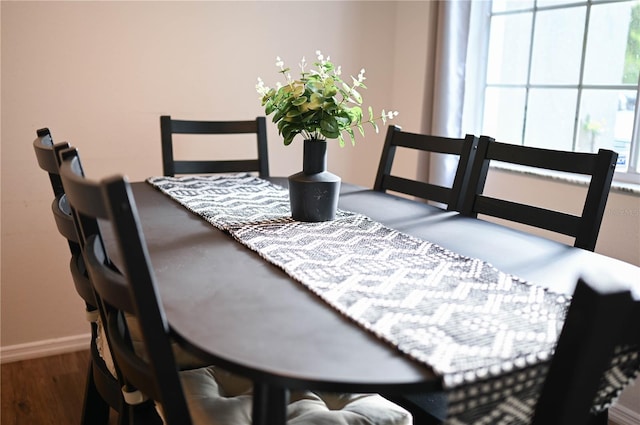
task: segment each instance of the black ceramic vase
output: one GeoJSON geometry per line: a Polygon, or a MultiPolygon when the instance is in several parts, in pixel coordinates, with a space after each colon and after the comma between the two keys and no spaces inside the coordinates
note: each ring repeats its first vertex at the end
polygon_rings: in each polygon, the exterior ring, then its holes
{"type": "Polygon", "coordinates": [[[303,171],[288,177],[289,187],[290,203],[292,218],[297,221],[314,222],[329,221],[335,218],[338,202],[341,178],[327,171],[327,142],[323,140],[312,140],[304,140],[303,155],[303,171]]]}

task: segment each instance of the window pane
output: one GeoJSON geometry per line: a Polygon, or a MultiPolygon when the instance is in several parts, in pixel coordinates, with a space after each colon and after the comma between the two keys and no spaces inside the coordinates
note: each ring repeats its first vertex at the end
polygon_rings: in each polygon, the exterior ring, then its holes
{"type": "Polygon", "coordinates": [[[487,80],[488,84],[522,84],[526,83],[530,40],[530,33],[532,13],[523,13],[513,15],[497,16],[492,19],[488,59],[487,80]]]}
{"type": "Polygon", "coordinates": [[[524,112],[525,96],[526,92],[525,89],[513,88],[490,88],[486,90],[485,97],[483,127],[482,133],[504,142],[517,144],[521,144],[522,140],[522,135],[524,112]]]}
{"type": "Polygon", "coordinates": [[[618,97],[619,101],[619,108],[615,115],[615,121],[613,124],[613,134],[612,149],[619,154],[616,171],[627,171],[630,166],[629,162],[634,121],[637,92],[633,91],[620,91],[618,97]]]}
{"type": "Polygon", "coordinates": [[[620,84],[624,82],[634,84],[638,83],[638,67],[640,63],[640,46],[637,41],[640,36],[640,2],[623,2],[617,3],[594,5],[591,9],[591,13],[586,54],[584,77],[584,84],[620,84]],[[632,12],[635,8],[636,18],[632,26],[632,12]],[[625,79],[625,58],[629,58],[627,62],[627,74],[625,79]],[[633,37],[628,37],[631,29],[633,37]]]}
{"type": "Polygon", "coordinates": [[[598,148],[611,149],[619,153],[616,171],[623,172],[627,171],[629,164],[630,149],[635,111],[636,91],[602,90],[584,90],[581,101],[580,112],[580,121],[577,150],[591,152],[597,152],[598,148]]]}
{"type": "Polygon", "coordinates": [[[533,48],[531,83],[536,84],[578,84],[585,22],[586,7],[574,7],[567,9],[551,10],[539,12],[536,19],[533,48]]]}
{"type": "Polygon", "coordinates": [[[529,104],[527,113],[524,145],[561,150],[573,150],[573,140],[574,114],[577,98],[577,90],[571,89],[531,89],[529,96],[529,104]]]}
{"type": "Polygon", "coordinates": [[[555,6],[559,5],[576,3],[576,0],[537,0],[536,5],[538,8],[551,6],[555,6]]]}
{"type": "Polygon", "coordinates": [[[639,139],[640,113],[637,108],[640,77],[640,0],[533,0],[497,0],[493,1],[488,47],[484,106],[475,115],[482,113],[482,133],[506,142],[556,149],[583,151],[596,151],[600,148],[612,149],[619,153],[616,179],[640,182],[640,152],[639,139]]]}
{"type": "Polygon", "coordinates": [[[492,12],[498,12],[518,10],[529,9],[533,7],[533,0],[494,0],[492,4],[492,12]]]}

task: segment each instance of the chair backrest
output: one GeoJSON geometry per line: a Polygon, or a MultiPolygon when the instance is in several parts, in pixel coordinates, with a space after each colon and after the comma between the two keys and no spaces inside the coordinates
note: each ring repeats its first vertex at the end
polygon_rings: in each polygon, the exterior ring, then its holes
{"type": "Polygon", "coordinates": [[[568,425],[589,423],[590,412],[599,389],[602,385],[605,375],[610,368],[616,347],[630,346],[632,351],[638,352],[640,345],[640,300],[634,300],[630,291],[626,288],[602,290],[581,279],[577,285],[553,356],[534,413],[533,425],[568,425]]]}
{"type": "Polygon", "coordinates": [[[470,187],[461,209],[462,214],[474,217],[482,214],[520,223],[574,237],[574,246],[593,251],[595,247],[615,169],[617,154],[610,150],[600,149],[598,153],[573,152],[546,149],[496,142],[492,137],[480,136],[476,157],[471,170],[470,187]],[[486,180],[491,160],[543,169],[591,176],[581,215],[575,215],[483,195],[486,180]]]}
{"type": "Polygon", "coordinates": [[[85,302],[90,316],[95,319],[94,315],[90,312],[96,311],[97,307],[92,287],[88,279],[81,252],[78,236],[60,177],[58,153],[63,150],[69,148],[69,144],[65,142],[55,144],[48,128],[37,129],[37,138],[32,142],[39,167],[48,173],[52,188],[55,197],[51,206],[53,215],[58,231],[68,242],[72,257],[70,265],[73,280],[77,292],[85,302]]]}
{"type": "Polygon", "coordinates": [[[197,174],[258,171],[260,177],[269,177],[268,155],[266,121],[265,117],[258,117],[254,120],[238,121],[201,121],[172,119],[171,116],[160,116],[163,171],[164,176],[173,176],[177,174],[197,174]],[[257,158],[240,160],[175,160],[173,150],[174,145],[173,134],[198,134],[202,135],[247,134],[256,134],[257,142],[257,158]]]}
{"type": "MultiPolygon", "coordinates": [[[[59,173],[59,166],[55,151],[54,150],[54,143],[49,128],[42,128],[37,130],[37,138],[34,140],[33,145],[39,167],[48,173],[53,191],[55,196],[58,196],[64,193],[60,180],[59,173]]],[[[64,146],[69,147],[68,143],[64,142],[58,145],[61,147],[64,146]]]]}
{"type": "Polygon", "coordinates": [[[469,170],[475,154],[478,141],[474,135],[466,135],[464,139],[450,138],[423,134],[419,134],[402,131],[400,127],[391,124],[388,129],[373,189],[382,192],[389,190],[445,204],[448,210],[458,210],[463,196],[466,193],[469,181],[469,170]],[[452,186],[448,187],[392,175],[392,167],[397,147],[408,148],[420,151],[456,155],[459,159],[457,169],[452,186]]]}
{"type": "MultiPolygon", "coordinates": [[[[71,254],[70,267],[71,276],[77,293],[85,302],[86,318],[91,324],[91,332],[92,336],[90,345],[91,363],[87,385],[85,389],[85,404],[83,408],[83,417],[86,422],[101,421],[109,416],[109,406],[119,413],[121,421],[126,422],[127,414],[124,410],[120,384],[110,372],[103,356],[109,356],[109,353],[99,350],[97,340],[100,332],[98,322],[99,315],[98,307],[93,288],[88,275],[80,245],[80,240],[59,173],[60,160],[59,153],[64,150],[69,148],[69,143],[65,142],[55,144],[48,128],[37,129],[37,138],[32,142],[39,167],[48,173],[55,198],[52,203],[51,208],[58,231],[67,240],[71,254]],[[101,400],[95,398],[96,392],[101,400]],[[108,406],[103,405],[105,401],[108,406]]],[[[105,360],[110,362],[110,358],[105,360]]]]}
{"type": "Polygon", "coordinates": [[[127,394],[137,394],[126,398],[133,404],[135,396],[141,401],[147,397],[160,403],[167,424],[187,424],[191,422],[170,341],[168,324],[160,301],[143,234],[140,225],[136,206],[128,181],[123,176],[116,176],[97,182],[86,179],[76,149],[68,149],[60,153],[62,159],[60,174],[79,232],[82,236],[82,245],[89,273],[107,329],[109,345],[119,372],[127,385],[127,394]],[[116,270],[105,250],[98,220],[110,225],[115,236],[118,253],[122,261],[122,271],[116,270]],[[139,325],[145,353],[154,353],[146,359],[136,353],[131,341],[125,314],[135,315],[139,325]]]}

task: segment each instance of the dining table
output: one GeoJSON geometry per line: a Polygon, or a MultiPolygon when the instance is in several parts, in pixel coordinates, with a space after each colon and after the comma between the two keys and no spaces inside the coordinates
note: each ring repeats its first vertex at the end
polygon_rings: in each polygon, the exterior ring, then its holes
{"type": "MultiPolygon", "coordinates": [[[[182,347],[206,361],[254,380],[254,425],[285,424],[287,395],[290,390],[303,389],[318,391],[400,394],[440,392],[446,385],[439,371],[397,346],[326,301],[322,294],[310,290],[291,273],[259,250],[247,246],[234,233],[212,225],[206,218],[159,190],[158,177],[154,185],[152,179],[131,184],[159,293],[172,334],[182,347]]],[[[418,241],[423,241],[464,258],[477,259],[516,279],[570,297],[579,278],[597,279],[606,286],[622,282],[631,288],[636,298],[640,299],[639,266],[479,218],[471,218],[426,202],[342,182],[338,207],[340,211],[353,212],[418,241]]],[[[287,188],[287,178],[268,178],[267,183],[287,188]]]]}

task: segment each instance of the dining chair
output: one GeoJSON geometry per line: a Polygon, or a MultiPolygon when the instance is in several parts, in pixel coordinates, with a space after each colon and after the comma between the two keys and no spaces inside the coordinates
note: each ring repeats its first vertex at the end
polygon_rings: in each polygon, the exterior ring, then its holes
{"type": "MultiPolygon", "coordinates": [[[[164,312],[135,203],[128,180],[121,176],[108,177],[99,182],[86,179],[76,150],[68,149],[62,152],[61,179],[69,200],[76,224],[84,241],[82,246],[103,319],[106,324],[109,343],[121,376],[126,385],[126,399],[132,406],[144,402],[145,409],[132,408],[133,423],[153,423],[161,418],[164,424],[196,424],[235,425],[250,424],[253,417],[261,417],[259,403],[253,404],[253,382],[215,366],[179,371],[171,344],[171,331],[164,312]],[[115,239],[120,269],[115,269],[106,250],[101,231],[103,225],[110,225],[115,239]],[[144,355],[132,345],[126,313],[137,317],[142,338],[144,355]],[[148,401],[155,402],[156,410],[148,409],[148,401]]],[[[324,395],[306,391],[291,393],[287,414],[289,424],[308,425],[335,423],[350,425],[365,423],[376,425],[409,425],[412,417],[407,411],[376,394],[324,395]]]]}
{"type": "Polygon", "coordinates": [[[610,150],[600,149],[598,153],[572,152],[546,149],[498,142],[487,136],[481,136],[478,145],[477,153],[471,169],[469,190],[464,198],[461,213],[474,218],[481,214],[519,223],[574,237],[574,246],[592,251],[595,247],[615,169],[617,153],[610,150]],[[541,169],[585,175],[590,177],[587,191],[581,214],[576,215],[489,196],[483,193],[491,160],[541,169]]]}
{"type": "Polygon", "coordinates": [[[101,327],[95,297],[87,275],[83,257],[80,249],[79,240],[59,174],[58,152],[69,147],[68,143],[64,142],[55,144],[48,128],[37,129],[37,137],[33,143],[37,161],[41,169],[48,173],[50,181],[55,197],[52,204],[52,210],[57,229],[63,237],[67,240],[71,254],[70,269],[76,291],[85,303],[86,315],[91,327],[90,356],[85,388],[81,423],[87,425],[103,425],[108,423],[111,408],[119,414],[119,423],[127,422],[126,415],[122,410],[123,402],[118,381],[109,371],[98,343],[101,331],[101,327]]]}
{"type": "MultiPolygon", "coordinates": [[[[171,119],[171,116],[160,116],[160,122],[163,169],[163,175],[170,176],[177,174],[199,174],[255,171],[262,177],[269,177],[267,134],[265,117],[258,117],[254,120],[224,121],[204,121],[171,119]],[[255,134],[257,142],[257,158],[249,159],[221,160],[176,160],[174,156],[174,134],[222,135],[241,134],[255,134]]],[[[229,142],[229,138],[218,137],[219,140],[229,142]]]]}
{"type": "MultiPolygon", "coordinates": [[[[52,204],[52,210],[57,229],[67,240],[71,253],[70,270],[76,291],[85,302],[87,319],[91,324],[90,359],[83,406],[82,424],[105,424],[109,421],[110,408],[117,412],[119,424],[129,423],[129,411],[123,408],[125,404],[121,390],[122,384],[118,381],[115,366],[107,343],[103,325],[98,312],[94,291],[86,269],[81,251],[81,242],[59,174],[59,152],[70,147],[69,143],[63,142],[55,144],[48,128],[38,129],[33,145],[39,166],[48,173],[55,198],[52,204]]],[[[185,352],[174,341],[173,346],[179,366],[183,369],[196,368],[205,365],[200,359],[185,352]]],[[[142,344],[139,330],[135,318],[128,316],[133,344],[138,347],[142,344]]]]}
{"type": "Polygon", "coordinates": [[[469,171],[474,158],[478,142],[477,137],[468,134],[463,138],[450,138],[424,134],[419,134],[402,131],[401,127],[394,125],[389,125],[373,189],[380,192],[392,191],[409,195],[447,205],[447,210],[458,210],[469,185],[469,171]],[[458,157],[458,164],[452,186],[448,187],[415,179],[400,177],[391,173],[396,151],[398,147],[420,151],[454,155],[458,157]]]}
{"type": "Polygon", "coordinates": [[[591,411],[599,391],[605,391],[611,380],[620,379],[621,374],[610,370],[612,362],[617,350],[626,346],[628,354],[636,356],[635,367],[639,369],[640,363],[637,359],[640,352],[640,300],[634,297],[629,288],[619,286],[614,289],[603,289],[593,277],[588,280],[581,278],[577,284],[539,397],[535,407],[532,425],[571,425],[575,424],[606,425],[608,421],[606,409],[597,414],[591,411]]]}
{"type": "MultiPolygon", "coordinates": [[[[640,331],[637,325],[640,321],[640,299],[634,298],[627,287],[617,286],[612,282],[607,282],[611,286],[604,288],[592,278],[588,279],[580,278],[576,286],[553,354],[546,366],[546,373],[542,380],[539,391],[532,403],[506,401],[495,409],[512,413],[517,410],[518,423],[526,423],[530,425],[608,425],[607,408],[595,411],[594,406],[600,393],[611,395],[609,385],[617,380],[625,379],[619,367],[631,367],[640,368],[640,331]],[[636,359],[626,365],[612,361],[616,355],[636,359]]],[[[447,419],[447,394],[443,392],[435,394],[414,394],[403,398],[404,404],[415,416],[428,418],[423,424],[443,424],[447,419]]],[[[481,423],[493,423],[488,420],[481,423]]]]}

